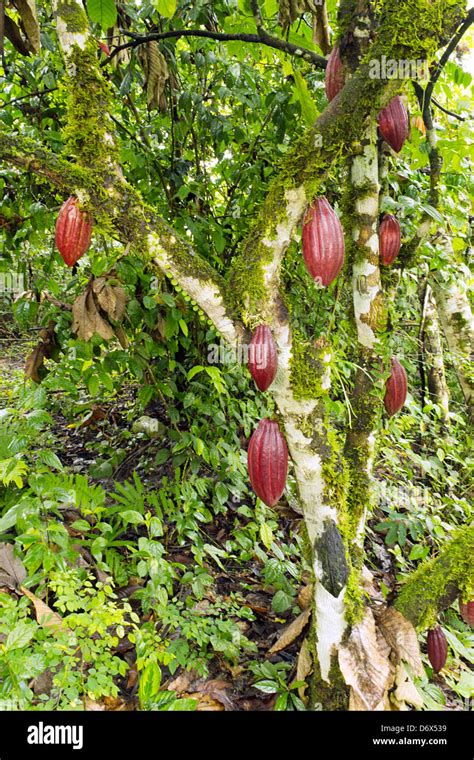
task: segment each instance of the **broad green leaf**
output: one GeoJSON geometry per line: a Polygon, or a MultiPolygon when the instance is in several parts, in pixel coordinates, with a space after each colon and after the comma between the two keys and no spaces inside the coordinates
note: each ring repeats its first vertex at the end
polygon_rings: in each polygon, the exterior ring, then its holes
{"type": "Polygon", "coordinates": [[[301,74],[297,69],[293,68],[293,72],[295,81],[295,93],[300,103],[303,117],[308,126],[313,126],[318,116],[318,110],[312,98],[305,80],[301,74]]]}
{"type": "Polygon", "coordinates": [[[175,0],[153,0],[153,4],[156,10],[163,16],[167,18],[172,18],[172,17],[176,11],[177,1],[175,0]]]}
{"type": "Polygon", "coordinates": [[[35,631],[32,625],[22,624],[18,624],[8,635],[4,645],[6,650],[10,650],[23,648],[28,644],[35,634],[35,631]]]}
{"type": "Polygon", "coordinates": [[[90,18],[93,22],[97,23],[105,30],[114,26],[117,18],[117,12],[115,4],[115,0],[87,0],[87,10],[90,18]]]}

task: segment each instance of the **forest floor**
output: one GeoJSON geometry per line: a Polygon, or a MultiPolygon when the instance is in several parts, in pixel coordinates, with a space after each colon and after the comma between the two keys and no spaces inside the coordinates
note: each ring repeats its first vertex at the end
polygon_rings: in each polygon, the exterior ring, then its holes
{"type": "MultiPolygon", "coordinates": [[[[272,602],[276,591],[264,576],[261,559],[257,558],[244,564],[237,559],[205,563],[207,590],[192,602],[195,615],[219,617],[219,605],[243,605],[252,612],[250,616],[235,617],[235,624],[253,647],[233,662],[215,652],[207,661],[207,673],[203,675],[181,667],[172,675],[168,675],[162,687],[186,699],[194,699],[197,710],[273,710],[278,699],[286,700],[299,671],[299,656],[309,616],[311,590],[304,572],[300,575],[300,583],[294,605],[284,612],[276,612],[272,602]],[[279,686],[278,692],[273,686],[264,687],[270,682],[279,686]]],[[[147,490],[159,489],[162,479],[173,477],[170,461],[150,467],[164,443],[163,439],[145,439],[130,435],[130,414],[135,402],[135,389],[130,387],[111,403],[76,405],[74,419],[56,398],[52,411],[53,423],[51,431],[62,464],[67,472],[91,477],[93,482],[108,492],[118,483],[130,482],[136,474],[147,490]],[[110,465],[106,453],[122,450],[120,461],[110,465]]],[[[0,407],[7,407],[14,388],[21,387],[25,358],[32,344],[28,338],[21,342],[8,333],[1,342],[3,349],[0,356],[0,407]]],[[[123,639],[117,651],[129,664],[126,675],[119,680],[118,697],[89,702],[89,709],[128,710],[138,709],[138,676],[134,661],[134,646],[123,639]]],[[[397,571],[393,553],[389,551],[381,534],[370,528],[367,542],[368,562],[379,589],[383,588],[385,598],[390,599],[397,585],[397,571]]],[[[63,511],[63,519],[70,536],[77,539],[81,566],[88,568],[99,581],[107,580],[107,576],[98,566],[90,547],[73,525],[83,515],[72,505],[63,511]]],[[[206,539],[212,546],[223,546],[232,539],[232,514],[241,505],[229,504],[228,509],[202,528],[206,539]]],[[[166,546],[166,560],[194,572],[195,560],[192,543],[170,540],[166,546]]],[[[134,595],[143,588],[144,579],[131,576],[124,585],[114,584],[117,598],[127,600],[142,619],[150,619],[150,613],[144,614],[134,595]]],[[[279,523],[284,534],[290,537],[297,534],[301,518],[291,508],[284,506],[279,511],[279,523]]],[[[435,678],[438,688],[443,692],[446,709],[462,709],[458,697],[439,676],[435,678]]],[[[137,541],[142,533],[132,525],[119,536],[125,547],[120,550],[124,563],[128,562],[126,545],[137,541]]],[[[153,417],[165,419],[165,410],[156,402],[148,411],[153,417]]],[[[178,591],[178,601],[186,603],[188,591],[178,591]]],[[[385,516],[378,512],[370,523],[372,527],[385,516]]],[[[304,699],[304,686],[293,689],[304,699]]]]}

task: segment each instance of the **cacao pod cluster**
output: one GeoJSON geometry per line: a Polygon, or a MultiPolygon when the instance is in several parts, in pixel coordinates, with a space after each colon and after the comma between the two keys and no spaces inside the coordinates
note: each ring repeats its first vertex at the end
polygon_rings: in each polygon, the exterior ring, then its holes
{"type": "Polygon", "coordinates": [[[444,666],[447,660],[448,648],[446,637],[441,627],[438,624],[436,627],[428,631],[427,640],[427,645],[428,657],[435,673],[438,673],[444,666]]]}
{"type": "Polygon", "coordinates": [[[401,97],[397,95],[388,103],[390,104],[380,112],[377,119],[381,136],[396,153],[400,152],[409,134],[409,119],[407,110],[401,97]]]}
{"type": "Polygon", "coordinates": [[[307,211],[303,220],[302,239],[302,247],[304,260],[308,271],[318,285],[326,287],[334,281],[343,267],[345,247],[342,226],[336,213],[325,197],[317,197],[307,211]]]}
{"type": "Polygon", "coordinates": [[[88,249],[90,244],[93,225],[92,219],[90,215],[80,209],[76,197],[71,196],[62,206],[57,217],[55,235],[55,242],[60,254],[67,266],[72,267],[88,249]]]}
{"type": "Polygon", "coordinates": [[[404,368],[396,357],[392,357],[391,362],[391,374],[387,381],[386,385],[384,401],[385,409],[390,417],[397,413],[403,406],[406,400],[407,392],[407,376],[404,368]]]}
{"type": "Polygon", "coordinates": [[[262,419],[252,435],[248,449],[248,468],[251,485],[256,494],[267,506],[272,507],[278,502],[285,488],[288,466],[288,453],[285,440],[280,431],[278,423],[268,419],[262,419]]]}
{"type": "MultiPolygon", "coordinates": [[[[268,419],[262,419],[252,435],[249,444],[247,457],[250,482],[255,493],[267,506],[272,507],[278,502],[284,490],[286,483],[288,464],[288,453],[285,440],[280,431],[278,423],[268,419]]],[[[264,324],[259,324],[256,328],[249,345],[248,368],[258,388],[262,391],[266,391],[274,380],[277,370],[277,348],[270,327],[264,324]]]]}
{"type": "Polygon", "coordinates": [[[398,255],[401,245],[401,234],[400,225],[396,217],[390,214],[385,214],[379,228],[379,238],[380,258],[382,265],[389,266],[394,262],[398,255]]]}

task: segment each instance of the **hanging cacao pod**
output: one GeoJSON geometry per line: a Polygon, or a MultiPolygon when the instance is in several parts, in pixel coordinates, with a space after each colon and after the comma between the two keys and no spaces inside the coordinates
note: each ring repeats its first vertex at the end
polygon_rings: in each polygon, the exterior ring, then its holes
{"type": "Polygon", "coordinates": [[[381,135],[394,151],[399,153],[409,133],[409,121],[408,114],[403,101],[400,96],[396,96],[389,102],[388,106],[381,111],[378,116],[378,123],[381,135]]]}
{"type": "Polygon", "coordinates": [[[474,600],[471,601],[464,604],[460,602],[460,613],[463,619],[466,623],[472,627],[474,627],[474,600]]]}
{"type": "Polygon", "coordinates": [[[448,650],[447,640],[440,626],[439,625],[429,631],[427,637],[427,648],[429,660],[435,672],[438,673],[444,666],[446,662],[448,650]]]}
{"type": "Polygon", "coordinates": [[[345,73],[338,46],[334,46],[328,59],[325,74],[325,89],[328,101],[332,101],[345,85],[345,73]]]}
{"type": "Polygon", "coordinates": [[[266,391],[272,383],[275,377],[277,369],[277,351],[271,330],[266,324],[259,324],[256,329],[249,345],[248,366],[250,372],[258,388],[262,391],[266,391]]]}
{"type": "Polygon", "coordinates": [[[248,468],[251,485],[256,494],[267,506],[272,507],[278,502],[285,488],[288,465],[288,453],[286,443],[277,423],[269,419],[262,419],[252,435],[248,449],[248,468]]]}
{"type": "Polygon", "coordinates": [[[393,263],[399,253],[401,245],[401,234],[400,225],[396,217],[390,214],[385,214],[379,228],[379,237],[380,259],[382,264],[387,266],[393,263]]]}
{"type": "Polygon", "coordinates": [[[325,287],[331,284],[339,273],[344,263],[344,253],[345,247],[342,226],[336,213],[325,197],[319,197],[314,200],[304,217],[302,233],[302,246],[305,263],[308,270],[317,283],[325,287]]]}
{"type": "Polygon", "coordinates": [[[389,416],[392,416],[402,408],[405,402],[407,393],[407,376],[404,368],[396,357],[392,357],[391,362],[391,374],[387,381],[384,402],[385,408],[389,416]]]}
{"type": "Polygon", "coordinates": [[[93,223],[91,216],[79,209],[77,197],[71,196],[61,207],[56,223],[56,230],[55,239],[56,245],[63,259],[68,266],[72,267],[87,250],[89,248],[92,232],[93,223]]]}

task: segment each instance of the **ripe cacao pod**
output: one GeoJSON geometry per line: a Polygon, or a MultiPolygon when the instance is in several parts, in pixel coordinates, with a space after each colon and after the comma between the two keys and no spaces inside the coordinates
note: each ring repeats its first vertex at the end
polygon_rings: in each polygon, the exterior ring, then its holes
{"type": "Polygon", "coordinates": [[[288,465],[288,453],[286,443],[277,423],[269,419],[262,419],[252,435],[248,449],[248,468],[251,485],[256,494],[267,506],[272,507],[278,502],[285,488],[288,465]]]}
{"type": "Polygon", "coordinates": [[[438,673],[444,666],[446,662],[448,650],[447,640],[440,626],[439,625],[429,631],[427,637],[427,648],[429,660],[435,672],[438,673]]]}
{"type": "Polygon", "coordinates": [[[409,133],[409,120],[407,111],[403,102],[400,96],[396,96],[389,102],[388,106],[381,111],[378,116],[378,123],[381,135],[394,151],[399,153],[409,133]]]}
{"type": "Polygon", "coordinates": [[[328,100],[332,101],[344,86],[345,82],[345,73],[338,46],[334,46],[328,59],[325,74],[325,89],[328,100]]]}
{"type": "Polygon", "coordinates": [[[389,416],[392,416],[402,408],[405,402],[407,393],[407,376],[404,368],[396,357],[392,357],[391,362],[391,374],[387,381],[384,402],[385,408],[389,416]]]}
{"type": "Polygon", "coordinates": [[[331,284],[339,273],[343,265],[345,247],[342,227],[337,215],[325,197],[320,197],[315,199],[307,211],[303,221],[302,238],[303,255],[307,269],[316,282],[325,287],[331,284]]]}
{"type": "Polygon", "coordinates": [[[55,237],[56,245],[63,259],[68,266],[72,267],[87,250],[89,248],[92,232],[93,223],[91,216],[79,209],[77,197],[71,196],[61,207],[56,223],[56,232],[55,237]]]}
{"type": "Polygon", "coordinates": [[[474,600],[471,601],[464,604],[460,602],[460,612],[463,619],[466,623],[472,627],[474,627],[474,600]]]}
{"type": "Polygon", "coordinates": [[[393,263],[399,253],[401,245],[401,234],[400,225],[396,217],[390,214],[385,214],[379,228],[379,237],[380,257],[381,263],[387,266],[393,263]]]}
{"type": "Polygon", "coordinates": [[[272,383],[275,377],[277,369],[277,351],[271,330],[266,324],[259,324],[256,329],[249,345],[248,366],[250,372],[258,388],[262,391],[266,391],[272,383]]]}

